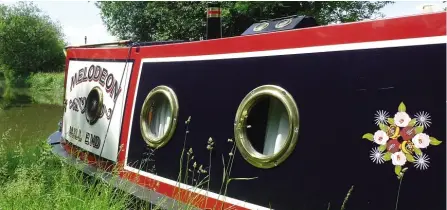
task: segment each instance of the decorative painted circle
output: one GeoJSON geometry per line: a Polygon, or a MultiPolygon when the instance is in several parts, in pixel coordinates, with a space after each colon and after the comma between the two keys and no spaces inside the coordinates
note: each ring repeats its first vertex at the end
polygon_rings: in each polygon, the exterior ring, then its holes
{"type": "Polygon", "coordinates": [[[89,93],[86,100],[86,118],[87,122],[91,125],[95,124],[100,117],[101,116],[103,101],[103,93],[101,89],[97,86],[96,85],[89,93]]]}
{"type": "Polygon", "coordinates": [[[269,23],[267,22],[262,22],[264,23],[260,23],[253,28],[253,31],[257,32],[262,30],[268,27],[269,25],[269,23]]]}
{"type": "Polygon", "coordinates": [[[163,146],[168,143],[174,133],[176,127],[179,107],[177,97],[175,93],[171,88],[161,85],[163,86],[158,86],[150,91],[144,101],[140,115],[140,127],[142,136],[146,143],[151,147],[155,148],[159,148],[163,146]]]}
{"type": "MultiPolygon", "coordinates": [[[[235,118],[234,133],[237,146],[244,159],[254,166],[260,168],[271,168],[276,166],[285,161],[294,150],[296,145],[299,131],[299,114],[297,106],[291,94],[282,88],[274,85],[265,85],[257,88],[248,93],[239,105],[235,118]],[[249,119],[252,115],[256,118],[257,114],[250,113],[256,109],[257,104],[262,107],[267,98],[268,102],[267,112],[263,114],[268,114],[267,127],[265,130],[264,147],[262,154],[255,148],[252,142],[262,142],[261,138],[251,139],[247,129],[255,129],[251,132],[254,136],[258,136],[260,131],[248,124],[249,119]]],[[[252,122],[260,122],[256,119],[252,122]]],[[[263,113],[260,111],[259,116],[263,113]]]]}
{"type": "Polygon", "coordinates": [[[292,19],[290,18],[288,19],[282,20],[278,22],[275,26],[275,28],[278,28],[276,29],[282,28],[292,23],[292,19]]]}

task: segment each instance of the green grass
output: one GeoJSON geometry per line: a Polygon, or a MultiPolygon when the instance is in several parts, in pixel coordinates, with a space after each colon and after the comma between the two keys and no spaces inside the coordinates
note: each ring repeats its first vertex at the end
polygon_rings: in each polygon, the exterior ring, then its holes
{"type": "Polygon", "coordinates": [[[0,209],[109,209],[115,209],[120,210],[125,209],[130,197],[100,181],[89,178],[75,168],[67,164],[61,159],[52,154],[50,150],[50,146],[43,141],[39,141],[36,145],[28,144],[24,144],[18,140],[15,145],[3,143],[10,141],[10,129],[2,135],[0,142],[0,161],[2,164],[0,167],[0,209]]]}
{"type": "MultiPolygon", "coordinates": [[[[2,134],[0,140],[0,210],[11,209],[69,209],[122,210],[130,208],[137,209],[160,209],[145,202],[139,201],[127,193],[116,189],[99,179],[85,175],[75,165],[67,164],[65,160],[51,153],[51,147],[45,143],[46,136],[40,133],[25,139],[20,138],[12,141],[11,136],[13,129],[9,129],[2,134]]],[[[208,190],[210,179],[209,175],[211,171],[211,155],[208,164],[200,164],[201,161],[194,159],[194,153],[192,147],[187,150],[184,145],[183,151],[180,155],[180,160],[178,181],[194,186],[193,190],[203,189],[208,190]],[[185,159],[186,165],[182,164],[185,159]]],[[[228,186],[231,181],[247,181],[257,178],[231,178],[231,171],[235,154],[237,150],[233,140],[229,139],[227,143],[232,144],[232,148],[228,155],[222,156],[222,166],[212,166],[216,167],[223,167],[224,172],[221,180],[213,180],[222,183],[219,194],[225,200],[228,186]]],[[[199,201],[191,192],[187,195],[175,195],[188,199],[187,209],[193,208],[192,203],[203,203],[207,201],[199,201]]],[[[340,209],[344,210],[354,187],[351,187],[340,209]]],[[[209,138],[206,146],[210,153],[215,145],[213,139],[209,138]]],[[[187,119],[184,144],[186,145],[190,119],[187,119]]],[[[219,205],[212,209],[222,209],[219,205]]],[[[163,207],[170,209],[175,209],[168,206],[163,207]]],[[[164,205],[163,198],[160,203],[164,205]]],[[[329,203],[327,209],[331,209],[329,203]]]]}

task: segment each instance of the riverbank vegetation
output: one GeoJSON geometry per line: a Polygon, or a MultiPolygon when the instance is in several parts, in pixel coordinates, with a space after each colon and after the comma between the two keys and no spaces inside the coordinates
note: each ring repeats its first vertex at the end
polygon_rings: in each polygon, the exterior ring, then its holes
{"type": "Polygon", "coordinates": [[[9,92],[16,88],[31,88],[31,90],[41,89],[59,91],[63,88],[60,81],[64,76],[55,76],[59,72],[63,72],[65,64],[65,57],[63,51],[65,43],[63,34],[60,25],[52,20],[31,2],[20,2],[10,6],[0,5],[0,76],[1,95],[4,98],[10,99],[13,93],[9,92]],[[45,88],[40,86],[46,84],[45,88]]]}
{"type": "MultiPolygon", "coordinates": [[[[122,210],[127,208],[128,202],[131,198],[124,193],[115,189],[100,181],[91,178],[85,175],[72,166],[64,162],[64,160],[53,155],[50,150],[50,146],[44,141],[40,140],[22,139],[16,139],[12,142],[9,129],[1,135],[0,144],[0,209],[101,209],[122,210]]],[[[36,135],[34,139],[44,139],[43,136],[36,135]]]]}

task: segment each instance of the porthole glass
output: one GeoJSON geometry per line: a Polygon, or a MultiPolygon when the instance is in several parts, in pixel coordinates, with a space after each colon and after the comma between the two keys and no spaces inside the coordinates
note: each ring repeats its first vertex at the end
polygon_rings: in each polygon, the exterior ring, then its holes
{"type": "Polygon", "coordinates": [[[140,116],[140,127],[143,138],[149,146],[154,148],[158,148],[163,146],[169,141],[173,134],[175,130],[177,121],[178,111],[179,110],[177,97],[174,91],[170,88],[166,86],[158,86],[149,92],[143,104],[140,116]]]}
{"type": "Polygon", "coordinates": [[[293,98],[287,91],[280,87],[271,85],[266,85],[257,88],[252,91],[244,98],[239,107],[236,114],[234,131],[237,146],[242,155],[248,162],[257,167],[262,168],[271,168],[277,166],[286,159],[293,151],[297,141],[299,125],[299,115],[297,106],[293,98]]]}
{"type": "Polygon", "coordinates": [[[282,20],[278,22],[275,26],[275,28],[280,29],[278,28],[282,28],[290,24],[291,22],[292,24],[292,19],[290,18],[288,19],[282,20]]]}
{"type": "Polygon", "coordinates": [[[264,23],[260,23],[256,25],[253,29],[253,31],[260,31],[268,27],[269,23],[267,22],[262,22],[264,23]]]}
{"type": "Polygon", "coordinates": [[[86,110],[86,118],[87,122],[91,125],[95,124],[100,117],[101,116],[103,100],[103,94],[102,90],[98,87],[94,87],[89,93],[87,97],[85,106],[86,110]]]}

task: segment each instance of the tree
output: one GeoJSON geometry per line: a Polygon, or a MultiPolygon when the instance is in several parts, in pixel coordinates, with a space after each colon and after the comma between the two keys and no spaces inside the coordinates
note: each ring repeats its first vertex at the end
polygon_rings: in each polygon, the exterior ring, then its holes
{"type": "MultiPolygon", "coordinates": [[[[205,35],[206,9],[207,2],[189,2],[185,1],[177,2],[164,2],[160,1],[142,2],[141,1],[135,2],[131,1],[125,2],[112,2],[97,2],[96,5],[101,11],[101,16],[109,31],[114,35],[122,39],[131,39],[135,41],[187,40],[192,39],[196,40],[205,35]]],[[[221,2],[222,12],[222,28],[224,37],[237,36],[247,29],[250,25],[260,20],[276,18],[294,15],[307,15],[315,17],[320,25],[339,22],[349,22],[380,17],[384,17],[378,10],[393,2],[328,1],[324,2],[319,1],[313,2],[280,2],[278,1],[266,2],[249,1],[245,2],[226,1],[221,2]]]]}
{"type": "Polygon", "coordinates": [[[10,7],[2,6],[0,8],[0,70],[4,73],[7,83],[11,85],[16,85],[24,82],[28,75],[35,72],[47,72],[62,71],[65,64],[65,58],[63,53],[64,43],[63,34],[59,25],[51,21],[49,17],[45,15],[35,6],[31,3],[26,3],[21,2],[10,7]]]}

